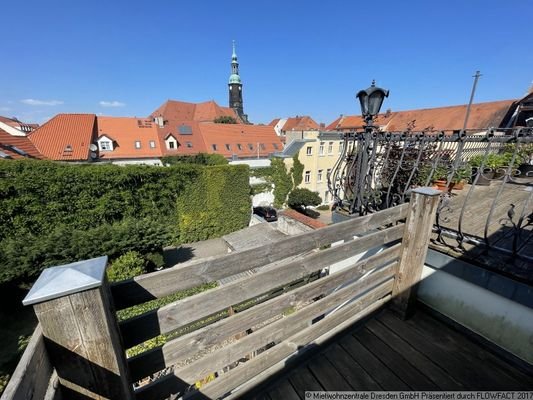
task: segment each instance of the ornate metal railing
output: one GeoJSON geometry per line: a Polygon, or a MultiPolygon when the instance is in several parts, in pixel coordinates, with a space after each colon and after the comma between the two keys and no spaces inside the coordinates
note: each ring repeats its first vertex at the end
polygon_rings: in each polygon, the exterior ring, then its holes
{"type": "Polygon", "coordinates": [[[494,248],[528,262],[533,262],[533,128],[493,129],[472,131],[380,132],[372,127],[363,132],[345,133],[343,152],[328,179],[329,188],[334,198],[337,211],[348,215],[363,215],[394,206],[408,201],[411,188],[418,186],[439,186],[443,191],[435,224],[436,242],[464,252],[475,246],[494,248]]]}

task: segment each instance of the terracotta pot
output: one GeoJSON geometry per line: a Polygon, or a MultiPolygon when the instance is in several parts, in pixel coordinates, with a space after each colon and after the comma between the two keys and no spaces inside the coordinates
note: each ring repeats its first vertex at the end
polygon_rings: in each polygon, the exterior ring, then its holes
{"type": "Polygon", "coordinates": [[[437,180],[436,179],[433,183],[437,190],[443,191],[447,191],[448,190],[447,185],[447,180],[441,179],[437,180]]]}

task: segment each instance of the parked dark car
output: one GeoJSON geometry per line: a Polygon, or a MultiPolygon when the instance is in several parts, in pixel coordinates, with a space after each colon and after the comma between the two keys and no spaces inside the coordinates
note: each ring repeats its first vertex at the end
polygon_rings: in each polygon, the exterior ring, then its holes
{"type": "Polygon", "coordinates": [[[278,221],[277,220],[277,213],[275,209],[271,207],[261,206],[257,207],[253,207],[253,213],[261,217],[267,221],[268,222],[278,221]]]}

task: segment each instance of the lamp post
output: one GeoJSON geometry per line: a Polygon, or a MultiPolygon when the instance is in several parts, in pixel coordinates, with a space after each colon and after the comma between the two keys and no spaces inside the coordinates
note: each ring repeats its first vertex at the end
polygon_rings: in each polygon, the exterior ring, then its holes
{"type": "Polygon", "coordinates": [[[368,208],[372,186],[372,177],[373,163],[369,161],[373,148],[372,136],[374,128],[373,120],[379,113],[385,97],[388,97],[389,91],[375,86],[375,80],[373,80],[371,86],[364,90],[359,91],[356,96],[360,103],[362,116],[365,122],[365,130],[363,140],[358,147],[357,152],[358,163],[355,163],[357,170],[352,171],[353,181],[355,185],[353,192],[354,196],[350,209],[350,214],[364,215],[368,210],[368,208]]]}

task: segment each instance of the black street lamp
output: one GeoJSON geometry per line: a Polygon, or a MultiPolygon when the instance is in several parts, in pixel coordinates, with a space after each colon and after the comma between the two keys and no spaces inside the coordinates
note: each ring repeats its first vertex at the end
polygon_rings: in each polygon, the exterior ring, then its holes
{"type": "Polygon", "coordinates": [[[361,109],[362,115],[367,125],[372,125],[372,120],[379,112],[385,97],[388,97],[389,91],[375,86],[375,80],[373,80],[371,85],[368,89],[359,91],[356,96],[359,100],[361,105],[361,109]]]}

